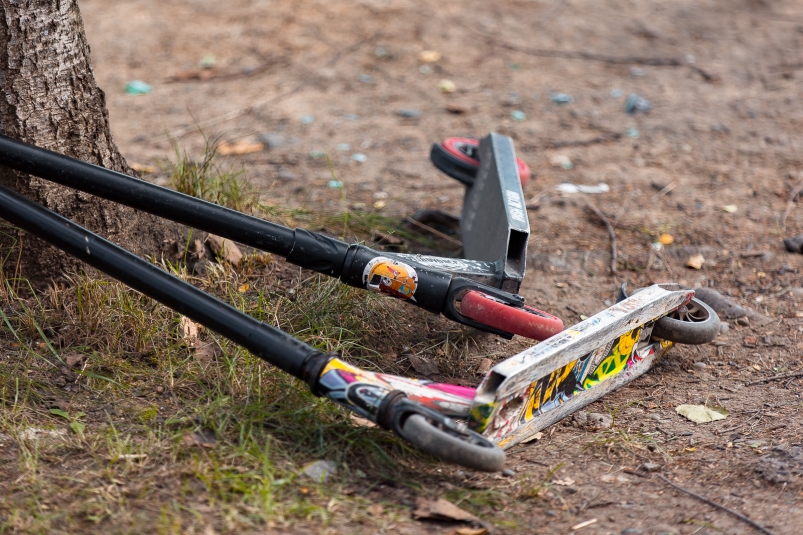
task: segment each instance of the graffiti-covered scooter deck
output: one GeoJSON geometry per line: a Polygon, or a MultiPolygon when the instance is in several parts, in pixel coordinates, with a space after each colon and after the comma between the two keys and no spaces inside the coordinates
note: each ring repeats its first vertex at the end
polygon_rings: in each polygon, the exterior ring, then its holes
{"type": "Polygon", "coordinates": [[[646,372],[656,360],[672,347],[671,340],[653,340],[651,336],[655,321],[689,303],[695,293],[691,290],[669,291],[655,284],[551,338],[506,360],[492,368],[478,387],[469,417],[469,426],[504,448],[510,447],[646,372]]]}

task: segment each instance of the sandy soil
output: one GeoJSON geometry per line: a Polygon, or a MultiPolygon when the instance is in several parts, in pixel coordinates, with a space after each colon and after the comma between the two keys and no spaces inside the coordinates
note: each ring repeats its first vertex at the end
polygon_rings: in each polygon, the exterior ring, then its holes
{"type": "MultiPolygon", "coordinates": [[[[675,348],[659,368],[593,406],[589,410],[616,415],[610,431],[563,424],[548,429],[543,440],[510,450],[510,469],[543,477],[560,465],[554,477],[564,482],[537,498],[517,500],[504,511],[487,510],[499,533],[569,533],[579,522],[598,519],[576,533],[684,533],[754,533],[750,526],[636,469],[651,461],[673,482],[737,510],[779,534],[801,533],[800,480],[774,481],[755,470],[763,456],[801,442],[801,382],[797,379],[745,386],[750,381],[799,369],[803,256],[785,252],[781,238],[803,232],[803,210],[794,207],[782,222],[791,191],[802,181],[799,128],[803,122],[800,85],[803,8],[793,1],[715,0],[673,2],[518,0],[491,2],[429,3],[418,0],[298,1],[81,1],[98,84],[106,91],[113,135],[129,163],[152,164],[173,154],[165,132],[196,154],[205,144],[194,123],[212,138],[255,140],[268,133],[282,145],[233,159],[272,201],[335,212],[341,205],[341,191],[327,186],[331,176],[324,158],[312,158],[311,151],[328,152],[349,206],[401,218],[425,206],[459,214],[462,187],[430,166],[429,145],[446,137],[500,132],[512,137],[536,177],[524,192],[531,203],[530,267],[522,292],[528,301],[572,323],[603,308],[623,280],[635,285],[668,280],[715,288],[773,320],[764,326],[730,324],[713,345],[675,348]],[[732,414],[725,421],[696,426],[674,414],[677,404],[706,402],[726,407],[732,414]],[[584,208],[592,200],[615,224],[619,248],[618,273],[611,277],[608,233],[584,208]],[[558,183],[609,184],[609,194],[560,196],[553,191],[558,183]],[[216,61],[205,80],[178,80],[210,53],[216,61]],[[654,104],[650,113],[625,114],[625,101],[634,92],[654,104]],[[126,95],[123,86],[135,78],[151,83],[152,94],[126,95]],[[672,234],[675,243],[657,254],[650,248],[661,232],[672,234]],[[701,270],[685,268],[687,258],[699,252],[706,258],[701,270]],[[647,449],[650,436],[661,436],[666,454],[647,449]],[[441,53],[439,61],[425,64],[418,57],[426,49],[441,53]],[[553,103],[549,92],[569,93],[573,103],[553,103]],[[456,92],[440,92],[440,80],[454,81],[456,92]],[[399,109],[418,109],[420,117],[400,117],[399,109]],[[556,164],[564,155],[573,163],[571,170],[556,164]],[[449,104],[466,110],[461,115],[446,111],[449,104]],[[513,120],[512,111],[524,112],[525,120],[513,120]],[[373,203],[386,197],[383,209],[373,203]]],[[[484,476],[463,481],[445,467],[443,485],[473,485],[513,493],[518,477],[484,476]]],[[[453,526],[404,520],[391,530],[402,533],[451,533],[453,526]]],[[[387,487],[374,498],[412,499],[408,489],[387,487]]],[[[351,526],[333,521],[337,531],[373,533],[371,526],[351,526]]]]}

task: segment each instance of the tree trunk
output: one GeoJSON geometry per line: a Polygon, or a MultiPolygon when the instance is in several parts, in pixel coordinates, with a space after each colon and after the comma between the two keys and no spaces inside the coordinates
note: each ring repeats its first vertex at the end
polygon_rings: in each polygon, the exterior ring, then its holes
{"type": "MultiPolygon", "coordinates": [[[[89,59],[90,52],[76,0],[0,0],[0,133],[88,162],[126,173],[132,172],[112,140],[103,90],[97,86],[89,59]]],[[[140,255],[158,255],[164,238],[176,238],[177,227],[145,213],[104,201],[89,195],[0,167],[0,182],[45,206],[140,255]]],[[[22,276],[38,283],[81,268],[80,263],[37,239],[6,225],[0,228],[0,274],[22,276]]]]}

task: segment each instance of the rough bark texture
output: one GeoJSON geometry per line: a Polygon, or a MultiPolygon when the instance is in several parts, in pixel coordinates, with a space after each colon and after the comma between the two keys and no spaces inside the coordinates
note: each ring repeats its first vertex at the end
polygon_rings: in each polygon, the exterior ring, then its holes
{"type": "MultiPolygon", "coordinates": [[[[131,172],[111,137],[104,93],[96,84],[89,58],[90,51],[84,32],[81,16],[75,0],[0,0],[0,131],[9,136],[92,163],[123,172],[131,172]]],[[[174,235],[178,228],[149,215],[26,175],[0,167],[0,183],[9,186],[45,206],[141,255],[158,254],[163,240],[174,235]]],[[[81,268],[78,262],[35,238],[6,226],[0,229],[0,261],[6,260],[0,271],[9,276],[14,273],[38,282],[81,268]],[[21,253],[7,254],[11,246],[21,247],[21,253]]]]}

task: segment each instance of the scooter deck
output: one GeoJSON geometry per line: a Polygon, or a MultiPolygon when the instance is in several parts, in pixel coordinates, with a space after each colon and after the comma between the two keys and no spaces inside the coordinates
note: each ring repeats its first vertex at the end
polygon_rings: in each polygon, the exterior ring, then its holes
{"type": "Polygon", "coordinates": [[[542,342],[502,362],[490,370],[478,388],[469,418],[469,426],[506,448],[527,438],[543,428],[644,373],[656,359],[670,349],[671,342],[650,343],[653,321],[687,303],[694,295],[692,290],[672,291],[654,285],[542,342]]]}

